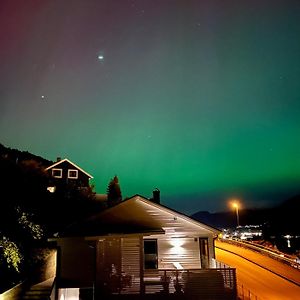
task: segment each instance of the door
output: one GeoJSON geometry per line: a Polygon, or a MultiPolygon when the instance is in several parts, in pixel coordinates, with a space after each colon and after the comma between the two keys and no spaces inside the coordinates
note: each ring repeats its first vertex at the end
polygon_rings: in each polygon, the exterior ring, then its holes
{"type": "Polygon", "coordinates": [[[96,275],[97,287],[108,292],[116,292],[119,288],[119,280],[121,272],[121,238],[106,238],[106,239],[98,242],[97,253],[97,264],[96,269],[97,274],[96,275]]]}

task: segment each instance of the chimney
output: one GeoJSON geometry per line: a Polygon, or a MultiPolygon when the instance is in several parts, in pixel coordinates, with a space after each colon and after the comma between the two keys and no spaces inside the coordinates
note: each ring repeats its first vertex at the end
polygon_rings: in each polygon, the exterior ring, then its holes
{"type": "Polygon", "coordinates": [[[153,198],[151,200],[156,203],[159,204],[160,204],[160,191],[157,187],[154,191],[153,189],[153,198]]]}
{"type": "Polygon", "coordinates": [[[57,157],[57,162],[61,161],[61,157],[57,157]]]}

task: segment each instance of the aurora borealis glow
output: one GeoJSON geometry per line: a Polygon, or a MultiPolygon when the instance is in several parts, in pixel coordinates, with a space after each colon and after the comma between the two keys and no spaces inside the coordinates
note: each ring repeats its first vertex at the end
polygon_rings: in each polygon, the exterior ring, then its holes
{"type": "Polygon", "coordinates": [[[153,189],[157,187],[161,190],[162,203],[186,213],[202,210],[219,211],[225,208],[228,198],[238,197],[245,206],[258,206],[274,204],[300,192],[300,2],[296,0],[278,1],[240,1],[94,0],[76,0],[70,1],[50,0],[36,1],[32,0],[18,1],[2,0],[0,4],[0,53],[1,57],[0,80],[0,142],[9,147],[28,151],[52,160],[59,156],[68,158],[93,175],[97,192],[104,193],[111,177],[118,175],[124,197],[138,193],[150,198],[153,189]]]}

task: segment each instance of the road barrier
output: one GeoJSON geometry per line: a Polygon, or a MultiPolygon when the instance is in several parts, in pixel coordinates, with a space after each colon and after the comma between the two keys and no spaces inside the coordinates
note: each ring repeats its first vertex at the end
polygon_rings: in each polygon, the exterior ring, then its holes
{"type": "Polygon", "coordinates": [[[270,249],[261,245],[254,244],[250,242],[246,241],[241,241],[225,239],[221,240],[238,246],[245,247],[260,253],[268,256],[281,262],[293,267],[293,268],[300,269],[300,263],[295,260],[287,257],[285,257],[285,254],[278,251],[277,252],[273,251],[270,249]]]}
{"type": "MultiPolygon", "coordinates": [[[[300,283],[299,282],[285,276],[274,271],[269,268],[251,260],[244,256],[221,247],[216,246],[216,248],[223,250],[238,256],[260,267],[282,278],[300,287],[300,283]]],[[[235,245],[238,246],[251,249],[251,248],[244,245],[240,242],[241,243],[230,241],[232,242],[228,242],[228,240],[224,240],[223,238],[222,242],[230,243],[235,245]]],[[[262,252],[258,251],[256,252],[260,252],[261,254],[265,254],[262,252]]]]}

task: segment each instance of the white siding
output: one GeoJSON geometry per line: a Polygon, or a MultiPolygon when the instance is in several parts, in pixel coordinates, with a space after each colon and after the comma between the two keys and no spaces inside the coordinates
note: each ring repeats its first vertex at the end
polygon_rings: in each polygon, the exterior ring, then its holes
{"type": "Polygon", "coordinates": [[[192,237],[184,237],[180,238],[165,236],[160,236],[158,239],[158,269],[176,269],[175,264],[180,264],[182,268],[186,269],[193,268],[201,268],[200,260],[199,247],[199,240],[192,237]]]}

